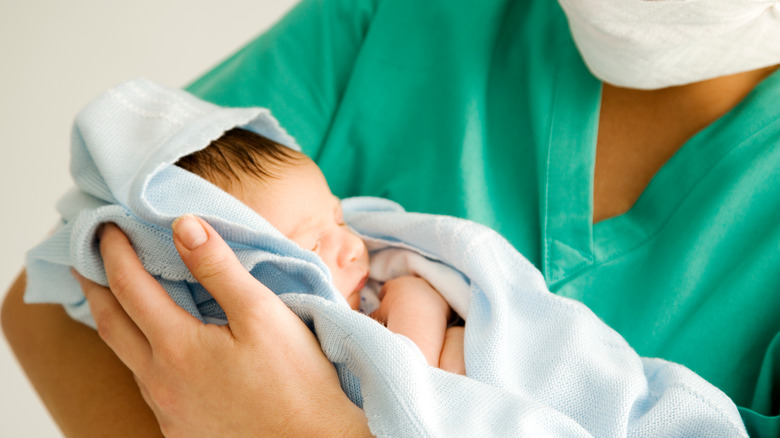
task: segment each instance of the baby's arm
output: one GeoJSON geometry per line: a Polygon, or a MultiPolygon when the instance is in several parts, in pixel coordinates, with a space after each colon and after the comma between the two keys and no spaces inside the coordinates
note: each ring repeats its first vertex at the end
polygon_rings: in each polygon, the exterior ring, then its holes
{"type": "Polygon", "coordinates": [[[464,340],[465,328],[462,326],[454,326],[446,329],[445,338],[440,357],[440,369],[456,374],[466,375],[464,351],[464,340]]]}
{"type": "Polygon", "coordinates": [[[447,355],[448,371],[460,370],[462,366],[452,366],[453,361],[457,364],[457,359],[451,359],[459,354],[453,349],[461,348],[460,357],[462,357],[462,335],[460,343],[450,341],[457,340],[457,332],[454,337],[448,336],[447,349],[444,351],[448,322],[453,312],[446,300],[426,281],[420,277],[410,276],[402,276],[385,283],[380,294],[381,299],[380,308],[371,315],[376,319],[385,323],[392,332],[404,335],[413,341],[422,352],[430,366],[440,367],[440,359],[446,350],[447,355]]]}

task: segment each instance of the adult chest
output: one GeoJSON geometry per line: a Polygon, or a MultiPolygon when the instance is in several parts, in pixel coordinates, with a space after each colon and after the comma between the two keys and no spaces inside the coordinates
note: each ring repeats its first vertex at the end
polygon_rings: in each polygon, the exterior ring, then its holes
{"type": "Polygon", "coordinates": [[[779,127],[765,107],[776,100],[777,78],[752,100],[686,142],[669,135],[661,149],[637,142],[639,154],[626,158],[620,146],[631,140],[660,138],[650,125],[628,129],[618,116],[611,123],[624,131],[611,142],[598,144],[602,96],[602,85],[589,74],[567,34],[564,19],[545,2],[492,2],[478,14],[456,13],[434,1],[413,17],[396,17],[373,24],[375,35],[390,35],[407,20],[431,20],[434,14],[442,25],[435,36],[414,33],[420,26],[406,24],[410,32],[392,40],[369,35],[330,131],[327,146],[318,161],[338,195],[375,195],[393,198],[409,210],[464,216],[495,228],[540,269],[553,292],[583,301],[643,355],[658,356],[686,364],[738,399],[745,400],[769,340],[780,328],[770,308],[778,308],[780,233],[775,214],[780,210],[780,186],[777,175],[779,127]],[[623,172],[597,167],[599,161],[623,172]]]}

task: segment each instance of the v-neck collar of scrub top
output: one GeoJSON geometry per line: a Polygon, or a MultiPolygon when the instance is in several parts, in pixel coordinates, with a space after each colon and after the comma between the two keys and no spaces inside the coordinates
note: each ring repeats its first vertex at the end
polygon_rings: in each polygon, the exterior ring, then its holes
{"type": "Polygon", "coordinates": [[[719,162],[724,159],[744,141],[780,116],[780,69],[769,76],[733,109],[687,141],[653,177],[637,201],[628,212],[593,224],[593,178],[602,85],[587,69],[572,43],[561,54],[554,93],[546,163],[543,215],[542,270],[552,291],[581,272],[615,259],[645,244],[658,234],[701,179],[719,162]],[[733,130],[731,121],[739,117],[741,129],[733,130]]]}

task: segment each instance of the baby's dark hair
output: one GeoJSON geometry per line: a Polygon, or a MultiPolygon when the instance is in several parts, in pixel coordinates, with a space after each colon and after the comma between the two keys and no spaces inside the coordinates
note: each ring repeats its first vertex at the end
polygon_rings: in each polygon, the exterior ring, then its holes
{"type": "Polygon", "coordinates": [[[292,163],[301,159],[301,155],[286,147],[254,132],[239,128],[235,128],[230,130],[201,150],[181,158],[174,164],[205,179],[226,190],[234,182],[240,181],[242,176],[253,176],[262,180],[269,178],[275,178],[275,171],[280,165],[292,163]]]}

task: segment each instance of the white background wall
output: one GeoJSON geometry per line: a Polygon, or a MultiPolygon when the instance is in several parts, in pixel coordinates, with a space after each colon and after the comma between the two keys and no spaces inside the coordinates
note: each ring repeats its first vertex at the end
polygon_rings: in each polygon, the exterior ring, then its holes
{"type": "MultiPolygon", "coordinates": [[[[71,184],[67,169],[70,124],[78,110],[101,92],[129,78],[141,76],[172,86],[184,86],[278,20],[298,0],[74,0],[1,0],[0,5],[0,240],[0,300],[22,266],[24,253],[44,236],[57,220],[55,201],[71,184]]],[[[61,435],[38,399],[2,337],[0,341],[0,434],[4,437],[57,437],[61,435]]]]}

